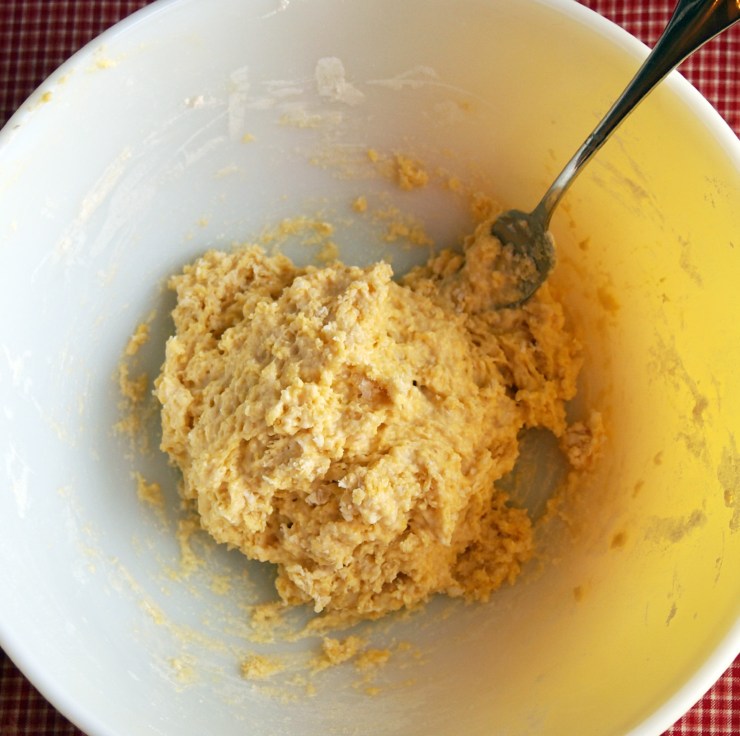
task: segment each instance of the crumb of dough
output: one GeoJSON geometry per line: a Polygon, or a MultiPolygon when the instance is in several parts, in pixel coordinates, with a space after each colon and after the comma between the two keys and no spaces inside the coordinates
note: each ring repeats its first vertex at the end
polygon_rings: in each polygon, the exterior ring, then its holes
{"type": "Polygon", "coordinates": [[[397,653],[405,654],[411,657],[415,660],[422,660],[422,651],[410,642],[406,641],[401,641],[396,644],[395,649],[397,653]]]}
{"type": "Polygon", "coordinates": [[[487,195],[481,192],[476,192],[471,196],[470,205],[470,211],[476,221],[479,222],[490,219],[494,215],[497,208],[493,200],[487,195]]]}
{"type": "Polygon", "coordinates": [[[453,192],[458,192],[458,193],[462,191],[462,184],[459,178],[455,176],[449,176],[446,183],[448,189],[453,192]]]}
{"type": "Polygon", "coordinates": [[[578,535],[583,525],[582,519],[577,520],[569,511],[572,502],[579,490],[583,476],[593,470],[602,456],[606,445],[608,435],[603,416],[600,412],[592,411],[585,421],[578,421],[566,427],[565,431],[559,436],[559,446],[569,464],[569,468],[565,480],[554,495],[547,500],[542,521],[550,520],[557,517],[567,525],[573,535],[578,535]]]}
{"type": "Polygon", "coordinates": [[[232,585],[231,580],[228,575],[217,575],[212,578],[210,585],[210,589],[217,595],[226,595],[231,591],[232,585]]]}
{"type": "Polygon", "coordinates": [[[367,150],[367,157],[370,162],[376,163],[380,160],[380,156],[377,150],[371,148],[367,150]]]}
{"type": "Polygon", "coordinates": [[[192,663],[187,657],[178,657],[176,658],[170,658],[169,663],[172,668],[176,678],[180,682],[190,684],[196,681],[196,673],[192,663]]]}
{"type": "Polygon", "coordinates": [[[255,141],[256,139],[254,135],[247,132],[242,135],[241,142],[246,144],[255,141]]]}
{"type": "Polygon", "coordinates": [[[364,195],[360,195],[353,201],[352,206],[353,210],[358,213],[362,213],[366,212],[368,208],[368,204],[367,199],[364,195]]]}
{"type": "Polygon", "coordinates": [[[401,154],[396,154],[395,159],[397,180],[400,188],[408,191],[426,186],[429,181],[429,175],[419,162],[413,160],[401,154]]]}
{"type": "Polygon", "coordinates": [[[285,219],[281,221],[278,229],[279,235],[292,235],[308,231],[315,233],[319,238],[332,235],[335,229],[332,224],[323,220],[303,217],[293,218],[285,219]]]}
{"type": "Polygon", "coordinates": [[[137,471],[133,475],[136,482],[136,494],[141,502],[146,504],[152,508],[162,524],[167,524],[167,517],[165,513],[164,495],[162,493],[162,486],[155,482],[148,481],[142,474],[137,471]]]}
{"type": "Polygon", "coordinates": [[[151,619],[157,626],[165,626],[167,622],[167,618],[164,613],[160,608],[149,601],[144,599],[139,602],[141,608],[151,619]]]}
{"type": "Polygon", "coordinates": [[[250,640],[262,643],[269,643],[275,640],[284,628],[284,615],[286,608],[286,604],[281,601],[272,601],[272,602],[257,604],[250,607],[249,612],[250,613],[249,620],[251,631],[250,640]]]}
{"type": "Polygon", "coordinates": [[[390,265],[382,262],[363,268],[342,265],[297,267],[283,255],[268,256],[258,247],[242,247],[230,252],[210,251],[170,280],[178,298],[173,314],[175,333],[167,342],[165,362],[155,387],[161,405],[162,447],[182,472],[181,495],[197,505],[201,525],[214,537],[254,559],[276,564],[276,590],[285,605],[311,604],[316,612],[373,618],[395,610],[416,608],[437,592],[483,602],[501,585],[513,583],[533,553],[532,523],[525,509],[514,507],[496,482],[510,471],[517,459],[519,431],[542,426],[562,438],[568,429],[565,405],[575,394],[582,349],[567,327],[562,307],[545,284],[525,306],[517,309],[467,309],[481,300],[472,292],[481,284],[490,289],[492,254],[502,250],[485,222],[467,242],[464,269],[459,255],[445,250],[395,283],[390,265]]]}
{"type": "Polygon", "coordinates": [[[126,363],[120,363],[118,370],[118,377],[119,389],[122,396],[129,401],[135,404],[142,402],[146,395],[149,379],[147,374],[143,372],[132,378],[130,374],[130,366],[126,363]]]}
{"type": "Polygon", "coordinates": [[[268,656],[256,654],[251,654],[244,658],[240,664],[240,672],[242,677],[247,680],[265,680],[280,672],[284,669],[284,665],[280,660],[273,656],[268,656]]]}
{"type": "Polygon", "coordinates": [[[613,535],[609,546],[613,549],[619,549],[625,547],[628,537],[626,531],[620,531],[613,535]]]}
{"type": "Polygon", "coordinates": [[[334,633],[339,630],[348,629],[362,621],[364,617],[356,612],[343,611],[325,611],[319,616],[311,617],[297,634],[294,638],[305,638],[326,635],[330,633],[334,633]]]}
{"type": "Polygon", "coordinates": [[[602,453],[606,439],[606,432],[602,413],[593,411],[587,421],[574,423],[567,428],[560,440],[560,445],[566,456],[571,467],[577,470],[582,470],[592,467],[598,460],[602,453]]]}
{"type": "Polygon", "coordinates": [[[284,113],[279,120],[279,124],[283,126],[304,129],[318,128],[322,125],[324,118],[319,114],[313,113],[313,114],[302,108],[296,107],[284,113]]]}
{"type": "Polygon", "coordinates": [[[374,212],[373,216],[376,221],[387,223],[383,237],[383,241],[387,243],[395,243],[400,240],[410,245],[430,247],[435,243],[426,231],[422,223],[412,216],[405,215],[397,208],[393,206],[386,206],[374,212]]]}
{"type": "Polygon", "coordinates": [[[368,649],[360,654],[357,658],[355,664],[356,669],[361,671],[370,670],[386,664],[392,655],[390,649],[368,649]]]}
{"type": "Polygon", "coordinates": [[[150,410],[154,405],[153,403],[148,406],[146,400],[149,395],[149,377],[146,371],[132,377],[130,364],[124,361],[118,365],[118,387],[121,399],[118,403],[118,407],[120,419],[113,425],[113,431],[129,439],[132,453],[136,448],[141,453],[147,452],[149,448],[148,434],[143,431],[150,410]]]}
{"type": "Polygon", "coordinates": [[[330,263],[337,260],[339,256],[339,250],[337,245],[334,241],[329,241],[323,245],[316,257],[320,263],[330,263]]]}
{"type": "Polygon", "coordinates": [[[203,566],[204,562],[196,553],[192,545],[192,538],[201,528],[200,522],[197,516],[192,513],[178,520],[176,537],[179,544],[180,554],[180,562],[181,574],[187,577],[197,569],[203,566]]]}
{"type": "Polygon", "coordinates": [[[258,604],[252,607],[251,614],[252,623],[257,626],[266,624],[271,626],[281,620],[281,616],[286,606],[280,601],[274,601],[268,603],[258,604]]]}
{"type": "Polygon", "coordinates": [[[160,484],[155,482],[148,482],[139,472],[135,472],[134,476],[137,486],[137,495],[140,501],[147,504],[156,509],[164,509],[164,499],[160,484]]]}
{"type": "Polygon", "coordinates": [[[314,697],[319,692],[311,672],[308,676],[301,673],[296,673],[286,679],[286,684],[298,689],[302,690],[304,695],[310,697],[314,697]]]}
{"type": "Polygon", "coordinates": [[[126,414],[118,421],[113,426],[114,431],[122,435],[124,435],[132,439],[142,436],[142,425],[141,418],[136,412],[131,412],[126,414]]]}
{"type": "Polygon", "coordinates": [[[354,666],[360,676],[356,681],[352,683],[353,688],[370,696],[375,696],[380,694],[381,690],[375,683],[377,677],[381,668],[386,665],[392,655],[390,649],[375,649],[371,648],[359,653],[355,659],[354,666]]]}
{"type": "Polygon", "coordinates": [[[150,386],[148,373],[138,370],[138,354],[141,349],[150,339],[150,324],[156,313],[152,311],[143,322],[139,324],[125,346],[117,371],[117,383],[121,399],[118,404],[120,418],[113,426],[114,431],[129,438],[132,452],[136,449],[142,454],[149,450],[148,435],[141,430],[156,409],[155,402],[149,390],[150,386]]]}
{"type": "Polygon", "coordinates": [[[318,671],[341,664],[355,657],[362,648],[366,645],[366,641],[360,637],[356,636],[350,636],[342,640],[331,637],[324,637],[322,640],[321,654],[314,659],[313,666],[314,671],[318,671]]]}
{"type": "Polygon", "coordinates": [[[124,351],[125,356],[131,357],[137,354],[143,345],[149,341],[150,337],[150,328],[148,322],[142,322],[137,327],[127,344],[124,351]]]}
{"type": "Polygon", "coordinates": [[[597,289],[597,297],[600,304],[607,312],[615,314],[620,310],[620,304],[618,299],[609,286],[602,286],[597,289]]]}
{"type": "Polygon", "coordinates": [[[334,232],[334,225],[321,219],[304,217],[282,219],[278,225],[263,232],[260,238],[260,244],[264,246],[273,245],[279,245],[291,238],[299,238],[301,244],[307,246],[324,245],[334,232]]]}
{"type": "Polygon", "coordinates": [[[393,221],[388,224],[384,238],[385,242],[392,243],[400,239],[403,239],[414,245],[429,246],[433,245],[433,242],[426,233],[424,229],[420,224],[407,222],[393,221]]]}

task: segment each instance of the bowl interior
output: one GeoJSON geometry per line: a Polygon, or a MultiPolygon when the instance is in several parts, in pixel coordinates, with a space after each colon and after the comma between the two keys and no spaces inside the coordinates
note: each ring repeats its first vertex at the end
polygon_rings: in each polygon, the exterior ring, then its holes
{"type": "Polygon", "coordinates": [[[429,256],[416,225],[438,246],[457,245],[473,225],[470,206],[480,191],[507,205],[531,206],[638,66],[643,47],[575,2],[412,0],[405,2],[181,0],[156,3],[85,49],[49,79],[10,122],[0,137],[0,320],[0,487],[0,635],[3,646],[51,699],[89,734],[236,733],[572,734],[659,733],[693,703],[736,655],[739,646],[740,460],[734,434],[740,412],[734,377],[739,356],[734,275],[740,258],[740,144],[699,96],[677,75],[663,84],[598,156],[564,201],[554,224],[561,259],[554,279],[586,347],[587,360],[574,415],[595,407],[605,415],[610,439],[602,463],[567,503],[569,523],[556,519],[539,530],[541,556],[516,586],[502,590],[485,606],[436,599],[423,612],[358,627],[360,636],[392,653],[389,663],[369,676],[349,664],[317,673],[295,668],[263,682],[245,682],[239,671],[244,656],[269,653],[297,663],[317,649],[318,637],[264,643],[249,626],[249,606],[272,598],[269,571],[196,535],[190,541],[198,565],[184,571],[175,473],[157,450],[157,416],[145,416],[135,437],[114,429],[131,411],[118,392],[118,371],[129,336],[145,320],[152,338],[126,365],[153,378],[161,365],[172,303],[165,279],[209,247],[257,240],[308,263],[326,246],[312,222],[330,222],[343,260],[359,264],[389,257],[398,273],[429,256]],[[385,175],[384,163],[399,152],[424,163],[432,182],[421,190],[402,191],[385,175]],[[164,509],[140,501],[141,479],[162,487],[164,509]],[[401,224],[407,234],[389,243],[389,227],[401,224]],[[289,238],[280,222],[304,218],[289,238]],[[367,212],[353,209],[357,197],[366,197],[367,212]]]}

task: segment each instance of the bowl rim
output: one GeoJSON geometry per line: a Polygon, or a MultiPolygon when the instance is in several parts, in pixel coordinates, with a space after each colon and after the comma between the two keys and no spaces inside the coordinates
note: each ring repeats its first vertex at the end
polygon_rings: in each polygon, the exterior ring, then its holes
{"type": "MultiPolygon", "coordinates": [[[[629,736],[658,736],[673,725],[694,706],[721,677],[740,653],[740,616],[700,665],[654,712],[629,731],[629,736]]],[[[69,694],[65,682],[50,677],[40,657],[34,655],[12,631],[12,625],[0,614],[0,648],[49,703],[76,726],[91,736],[121,736],[117,729],[112,729],[84,704],[77,701],[69,694]]],[[[135,26],[147,22],[151,17],[167,12],[170,8],[193,0],[154,0],[104,31],[77,51],[48,76],[29,96],[12,115],[0,130],[0,150],[11,142],[34,111],[45,87],[53,80],[63,76],[83,60],[91,57],[100,45],[131,31],[135,26]]],[[[661,84],[670,87],[671,91],[690,108],[695,118],[711,132],[728,156],[733,166],[740,170],[740,140],[729,125],[707,99],[678,71],[673,70],[661,84]]],[[[608,44],[639,61],[647,56],[650,48],[626,30],[593,9],[572,0],[529,0],[534,4],[546,6],[573,20],[589,27],[604,38],[608,44]]]]}

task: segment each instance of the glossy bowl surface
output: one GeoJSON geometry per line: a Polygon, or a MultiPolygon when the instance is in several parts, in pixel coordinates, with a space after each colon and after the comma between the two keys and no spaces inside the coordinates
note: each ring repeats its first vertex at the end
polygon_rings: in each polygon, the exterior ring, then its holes
{"type": "MultiPolygon", "coordinates": [[[[624,31],[568,0],[161,0],[104,34],[49,78],[0,133],[0,643],[43,693],[90,736],[238,734],[470,734],[657,735],[688,710],[740,651],[740,394],[737,390],[740,248],[740,143],[705,100],[680,76],[673,74],[619,131],[570,191],[554,221],[561,259],[554,278],[588,349],[579,404],[602,409],[610,435],[599,471],[568,505],[573,527],[542,530],[543,561],[485,606],[435,600],[424,612],[364,627],[363,636],[397,652],[367,688],[351,664],[315,675],[312,689],[299,681],[245,682],[238,663],[251,652],[299,656],[318,642],[250,642],[245,606],[269,598],[269,575],[236,554],[194,541],[206,565],[183,577],[176,531],[177,476],[157,451],[142,452],[112,428],[122,418],[116,375],[127,340],[139,322],[150,318],[151,339],[136,357],[135,368],[156,376],[169,330],[167,277],[207,248],[262,237],[285,218],[316,217],[332,222],[342,258],[360,264],[391,255],[398,271],[427,256],[425,249],[380,245],[388,221],[359,215],[350,204],[360,196],[421,223],[437,244],[456,244],[472,223],[465,198],[444,182],[453,178],[510,206],[530,207],[634,72],[647,50],[624,31]],[[403,193],[369,162],[367,151],[416,157],[435,175],[430,187],[403,193]],[[162,487],[168,506],[159,514],[137,497],[136,473],[162,487]]],[[[311,259],[316,249],[299,241],[288,246],[295,258],[311,259]]]]}

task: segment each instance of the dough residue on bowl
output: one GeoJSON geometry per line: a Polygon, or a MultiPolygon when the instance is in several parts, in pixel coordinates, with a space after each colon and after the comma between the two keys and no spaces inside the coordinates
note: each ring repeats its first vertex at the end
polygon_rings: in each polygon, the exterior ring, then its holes
{"type": "Polygon", "coordinates": [[[568,429],[565,404],[575,393],[582,352],[547,284],[528,304],[518,309],[482,310],[475,290],[490,291],[491,267],[500,248],[485,222],[466,243],[465,254],[444,251],[397,282],[385,261],[363,268],[336,263],[299,268],[283,255],[268,256],[257,246],[243,246],[231,252],[209,251],[170,280],[178,298],[173,314],[175,328],[155,390],[162,407],[162,447],[182,472],[182,495],[197,504],[201,524],[216,540],[277,566],[276,590],[286,604],[311,604],[315,610],[372,617],[421,604],[436,592],[482,601],[504,583],[512,583],[533,553],[532,523],[525,509],[516,508],[496,485],[517,460],[519,431],[541,426],[564,438],[568,429]]]}

